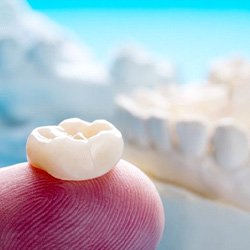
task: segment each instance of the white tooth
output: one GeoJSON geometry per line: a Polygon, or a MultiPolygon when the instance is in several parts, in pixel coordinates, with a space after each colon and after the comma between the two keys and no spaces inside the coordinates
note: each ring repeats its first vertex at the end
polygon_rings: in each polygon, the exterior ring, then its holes
{"type": "Polygon", "coordinates": [[[89,123],[76,118],[64,120],[57,126],[53,126],[39,127],[33,130],[29,136],[27,142],[27,157],[32,166],[39,168],[44,170],[56,178],[66,180],[84,180],[98,177],[106,173],[112,169],[120,159],[123,151],[123,141],[121,133],[110,123],[104,120],[97,120],[92,123],[89,123]]]}
{"type": "Polygon", "coordinates": [[[118,101],[117,99],[118,109],[118,121],[122,129],[123,134],[124,134],[126,139],[130,142],[137,144],[142,147],[147,147],[149,144],[149,139],[147,135],[146,127],[146,123],[148,116],[144,110],[144,109],[138,107],[133,100],[126,98],[120,96],[118,101]]]}
{"type": "Polygon", "coordinates": [[[248,160],[249,148],[247,135],[243,129],[235,125],[232,121],[224,119],[215,129],[215,133],[212,140],[215,158],[218,164],[223,167],[229,169],[235,169],[245,164],[248,160]]]}
{"type": "Polygon", "coordinates": [[[128,128],[127,126],[128,132],[128,140],[133,143],[137,144],[142,147],[147,147],[149,144],[149,139],[147,135],[146,126],[146,118],[142,117],[138,114],[131,111],[128,111],[128,121],[127,119],[128,128]]]}
{"type": "Polygon", "coordinates": [[[164,151],[169,151],[171,148],[171,137],[169,131],[169,121],[165,117],[153,116],[147,120],[147,129],[149,136],[150,140],[152,144],[157,150],[164,151]]]}
{"type": "Polygon", "coordinates": [[[190,157],[198,157],[204,154],[207,148],[208,142],[208,133],[207,129],[206,122],[201,119],[191,118],[190,119],[186,119],[178,121],[176,124],[176,128],[177,140],[179,144],[179,147],[183,154],[190,157]]]}
{"type": "Polygon", "coordinates": [[[129,141],[130,139],[134,137],[132,131],[132,124],[130,124],[131,116],[131,112],[127,109],[123,107],[119,106],[118,106],[116,115],[117,121],[119,128],[121,131],[125,139],[129,141]]]}

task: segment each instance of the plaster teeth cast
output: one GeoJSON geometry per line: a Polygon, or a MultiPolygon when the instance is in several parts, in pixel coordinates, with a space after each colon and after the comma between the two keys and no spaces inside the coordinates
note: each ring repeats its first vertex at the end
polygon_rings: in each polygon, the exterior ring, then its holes
{"type": "Polygon", "coordinates": [[[171,148],[171,137],[169,129],[169,122],[167,118],[163,117],[155,116],[153,116],[149,118],[147,122],[147,128],[149,136],[154,147],[159,150],[164,152],[165,151],[169,151],[171,148]]]}
{"type": "Polygon", "coordinates": [[[208,133],[206,123],[201,119],[195,119],[189,118],[191,119],[184,119],[177,122],[176,125],[177,140],[178,140],[180,150],[186,155],[189,156],[194,157],[198,157],[204,154],[206,149],[207,149],[208,139],[208,133]]]}
{"type": "Polygon", "coordinates": [[[117,122],[122,133],[124,137],[127,141],[130,141],[133,136],[134,132],[131,127],[131,113],[128,109],[118,106],[117,111],[117,122]]]}
{"type": "Polygon", "coordinates": [[[123,151],[123,141],[121,133],[110,123],[104,120],[97,120],[91,123],[75,118],[62,121],[58,126],[51,126],[39,127],[33,130],[29,136],[27,142],[27,157],[32,166],[39,168],[44,170],[56,178],[66,180],[83,180],[95,178],[105,174],[112,169],[121,158],[123,151]]]}
{"type": "Polygon", "coordinates": [[[250,79],[250,62],[245,58],[241,56],[235,56],[230,58],[224,59],[218,59],[212,63],[211,68],[209,74],[209,80],[213,83],[222,83],[230,85],[241,84],[248,83],[250,79]]]}
{"type": "Polygon", "coordinates": [[[123,131],[122,131],[127,137],[126,139],[130,142],[137,144],[140,146],[144,147],[148,147],[149,145],[149,139],[147,133],[146,124],[148,117],[148,111],[143,109],[140,105],[136,105],[136,103],[131,98],[127,98],[120,95],[118,100],[117,98],[118,106],[119,122],[121,127],[123,131]]]}
{"type": "Polygon", "coordinates": [[[133,137],[130,139],[132,140],[137,144],[142,147],[148,147],[149,143],[148,135],[147,134],[146,125],[147,117],[143,116],[143,114],[139,114],[139,112],[131,112],[131,121],[130,121],[132,126],[131,127],[132,131],[134,131],[133,137]]]}
{"type": "Polygon", "coordinates": [[[244,130],[237,126],[230,120],[224,119],[217,127],[213,139],[213,146],[214,150],[215,158],[218,164],[223,167],[229,169],[234,169],[242,166],[247,163],[248,159],[248,154],[249,146],[248,139],[247,135],[244,130]]]}

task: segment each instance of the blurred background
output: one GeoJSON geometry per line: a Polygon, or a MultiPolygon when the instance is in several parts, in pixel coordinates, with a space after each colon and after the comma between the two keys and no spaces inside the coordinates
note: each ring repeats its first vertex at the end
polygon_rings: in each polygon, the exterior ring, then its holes
{"type": "MultiPolygon", "coordinates": [[[[57,123],[65,118],[77,116],[85,120],[104,118],[116,122],[115,112],[116,108],[115,101],[116,96],[121,93],[129,93],[139,87],[154,88],[161,85],[200,85],[209,79],[216,82],[230,83],[232,77],[246,81],[250,80],[249,66],[250,48],[250,1],[227,1],[201,1],[189,0],[177,1],[143,0],[139,1],[125,0],[82,1],[44,0],[0,0],[0,167],[26,161],[25,146],[27,136],[34,127],[57,123]],[[237,75],[239,67],[241,74],[237,75]]],[[[177,225],[183,211],[179,211],[179,218],[173,216],[169,222],[173,229],[163,240],[161,250],[168,246],[172,249],[184,249],[177,237],[180,229],[177,225]]],[[[169,215],[180,208],[177,203],[170,203],[169,215]]],[[[195,218],[193,222],[199,228],[199,219],[195,218]]],[[[186,209],[192,213],[193,208],[186,204],[186,209]]],[[[197,245],[202,244],[202,237],[197,245]]],[[[194,247],[189,249],[199,249],[194,247]]]]}
{"type": "Polygon", "coordinates": [[[128,43],[136,44],[151,52],[158,57],[170,60],[174,65],[178,66],[178,72],[182,82],[184,82],[203,79],[207,75],[207,71],[211,61],[218,57],[226,57],[237,54],[244,55],[249,55],[250,51],[249,43],[250,39],[250,5],[249,1],[212,1],[197,1],[193,0],[175,1],[177,0],[165,1],[162,0],[152,1],[147,0],[135,1],[130,0],[126,1],[110,0],[100,1],[48,1],[28,0],[33,8],[42,12],[61,25],[76,34],[79,40],[92,49],[97,57],[104,63],[109,64],[112,58],[113,52],[128,43]]]}
{"type": "Polygon", "coordinates": [[[113,100],[118,92],[130,90],[139,86],[151,87],[160,84],[188,84],[192,83],[199,84],[208,77],[212,62],[218,58],[242,57],[247,58],[250,53],[250,3],[246,1],[198,1],[193,0],[179,1],[91,1],[72,1],[2,0],[0,4],[0,122],[1,129],[0,158],[0,165],[6,165],[25,160],[25,139],[31,128],[40,125],[57,122],[67,117],[78,116],[91,120],[101,117],[113,120],[114,108],[113,100]],[[142,72],[149,72],[147,76],[142,72]]]}

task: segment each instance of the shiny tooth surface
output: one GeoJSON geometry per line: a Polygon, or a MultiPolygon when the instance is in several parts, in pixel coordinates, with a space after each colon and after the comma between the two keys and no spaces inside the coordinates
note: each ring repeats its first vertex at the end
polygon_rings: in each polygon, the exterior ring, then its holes
{"type": "Polygon", "coordinates": [[[56,178],[64,180],[81,180],[92,179],[103,175],[112,169],[121,158],[123,151],[123,141],[121,133],[110,123],[104,120],[97,120],[91,123],[75,118],[65,120],[56,126],[49,126],[39,127],[33,130],[29,136],[27,142],[27,159],[33,167],[40,168],[56,178]]]}

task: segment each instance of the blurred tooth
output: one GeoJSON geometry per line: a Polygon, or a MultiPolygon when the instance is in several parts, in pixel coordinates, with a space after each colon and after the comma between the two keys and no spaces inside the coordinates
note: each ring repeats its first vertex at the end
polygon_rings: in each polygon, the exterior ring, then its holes
{"type": "Polygon", "coordinates": [[[147,119],[145,117],[141,116],[137,113],[130,112],[130,116],[131,114],[129,122],[130,123],[131,135],[130,140],[136,143],[140,146],[142,147],[146,147],[149,146],[149,140],[146,129],[146,121],[147,119]]]}
{"type": "Polygon", "coordinates": [[[200,119],[194,118],[190,118],[188,119],[181,120],[176,123],[177,142],[178,140],[180,150],[187,156],[194,157],[198,157],[204,154],[207,148],[208,140],[208,133],[207,129],[206,122],[200,119]]]}
{"type": "Polygon", "coordinates": [[[132,133],[130,121],[131,119],[131,112],[126,108],[121,106],[117,106],[116,117],[116,121],[117,119],[118,126],[121,131],[123,135],[125,140],[129,140],[133,137],[133,133],[132,133]]]}
{"type": "Polygon", "coordinates": [[[218,164],[223,167],[229,169],[235,169],[245,164],[248,160],[248,154],[249,154],[248,150],[249,148],[247,135],[243,129],[236,125],[230,120],[223,120],[217,127],[212,141],[214,150],[215,158],[218,164]]]}
{"type": "Polygon", "coordinates": [[[119,99],[117,99],[118,109],[118,115],[117,115],[121,130],[125,138],[130,142],[137,144],[142,147],[146,147],[149,146],[149,139],[147,133],[146,126],[146,122],[148,117],[146,113],[148,111],[135,105],[134,100],[127,98],[122,97],[124,96],[119,96],[119,99]]]}
{"type": "Polygon", "coordinates": [[[146,131],[146,118],[140,116],[139,114],[125,108],[121,107],[120,107],[118,111],[118,116],[117,114],[118,119],[119,127],[121,131],[124,136],[125,140],[139,145],[143,147],[147,147],[149,144],[149,140],[146,131]]]}
{"type": "Polygon", "coordinates": [[[169,151],[171,148],[171,139],[169,131],[169,122],[167,118],[157,116],[153,116],[149,118],[147,122],[147,130],[151,142],[155,148],[161,151],[169,151]]]}

